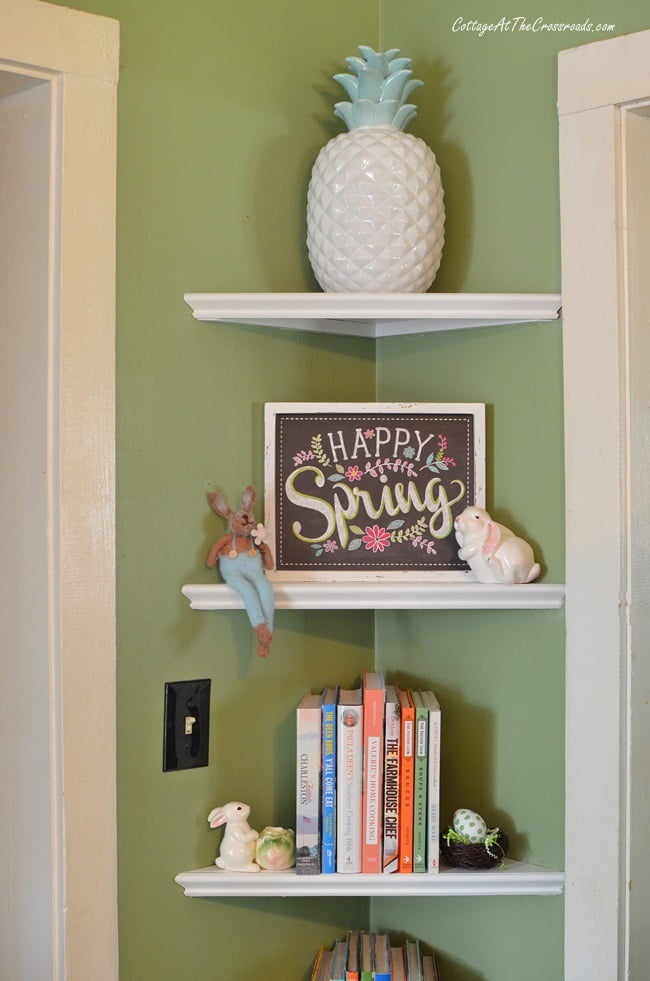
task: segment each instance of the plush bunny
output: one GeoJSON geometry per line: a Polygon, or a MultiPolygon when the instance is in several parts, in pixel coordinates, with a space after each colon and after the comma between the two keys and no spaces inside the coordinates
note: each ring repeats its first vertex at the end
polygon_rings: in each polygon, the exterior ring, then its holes
{"type": "Polygon", "coordinates": [[[531,582],[540,574],[540,566],[535,560],[531,546],[507,528],[491,519],[487,511],[478,507],[468,507],[454,520],[455,536],[460,547],[458,557],[467,562],[479,582],[510,584],[531,582]]]}
{"type": "Polygon", "coordinates": [[[234,513],[221,493],[212,493],[207,496],[211,507],[217,513],[227,519],[230,530],[212,544],[206,560],[207,567],[213,568],[219,560],[219,568],[225,582],[238,592],[243,599],[251,624],[257,633],[257,653],[263,657],[267,656],[271,647],[274,609],[274,596],[272,587],[266,578],[264,569],[272,570],[274,566],[271,550],[264,540],[266,532],[261,524],[256,525],[252,510],[256,497],[255,489],[249,485],[243,488],[239,510],[234,513]]]}
{"type": "Polygon", "coordinates": [[[256,843],[258,836],[258,832],[250,827],[247,821],[250,813],[250,807],[242,802],[234,801],[213,809],[208,816],[208,821],[211,829],[226,824],[225,832],[221,842],[219,855],[214,862],[220,868],[225,870],[243,872],[258,872],[261,868],[255,861],[256,843]]]}

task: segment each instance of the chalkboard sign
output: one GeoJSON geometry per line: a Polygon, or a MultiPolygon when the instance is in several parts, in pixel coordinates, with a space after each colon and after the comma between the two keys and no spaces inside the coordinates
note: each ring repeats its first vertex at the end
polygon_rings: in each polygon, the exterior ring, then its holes
{"type": "Polygon", "coordinates": [[[483,404],[379,403],[268,403],[265,415],[265,522],[277,564],[272,579],[302,581],[434,579],[457,580],[467,578],[468,566],[459,559],[453,528],[454,517],[470,505],[485,506],[484,473],[485,412],[483,404]]]}

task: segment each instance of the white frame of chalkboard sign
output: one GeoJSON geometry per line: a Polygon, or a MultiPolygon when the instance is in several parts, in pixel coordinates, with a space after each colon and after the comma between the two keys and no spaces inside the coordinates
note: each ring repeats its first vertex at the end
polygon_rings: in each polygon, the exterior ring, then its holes
{"type": "Polygon", "coordinates": [[[265,524],[277,567],[267,575],[277,581],[460,581],[474,578],[465,563],[458,559],[452,520],[468,505],[485,507],[485,406],[481,403],[301,403],[266,403],[265,408],[265,524]]]}

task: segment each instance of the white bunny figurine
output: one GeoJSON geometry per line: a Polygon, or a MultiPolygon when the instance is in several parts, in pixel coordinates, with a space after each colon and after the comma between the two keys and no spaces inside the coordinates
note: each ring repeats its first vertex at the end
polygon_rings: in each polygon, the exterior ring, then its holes
{"type": "Polygon", "coordinates": [[[226,824],[224,835],[220,847],[220,852],[214,863],[223,870],[242,872],[259,872],[260,866],[255,862],[256,842],[259,833],[250,827],[247,821],[250,813],[250,807],[242,802],[234,801],[219,807],[215,807],[208,816],[208,821],[211,829],[226,824]]]}
{"type": "Polygon", "coordinates": [[[458,554],[459,558],[467,562],[479,583],[497,583],[506,584],[529,583],[540,575],[540,566],[535,560],[531,546],[504,526],[492,520],[488,512],[478,507],[468,507],[454,520],[455,536],[460,547],[458,554]]]}

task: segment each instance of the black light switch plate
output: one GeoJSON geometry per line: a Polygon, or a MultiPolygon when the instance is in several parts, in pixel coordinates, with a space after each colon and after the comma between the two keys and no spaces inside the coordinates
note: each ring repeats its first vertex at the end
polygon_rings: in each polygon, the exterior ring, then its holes
{"type": "Polygon", "coordinates": [[[163,764],[163,771],[167,771],[208,766],[209,737],[210,679],[165,683],[164,704],[163,764]]]}

